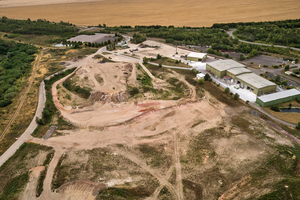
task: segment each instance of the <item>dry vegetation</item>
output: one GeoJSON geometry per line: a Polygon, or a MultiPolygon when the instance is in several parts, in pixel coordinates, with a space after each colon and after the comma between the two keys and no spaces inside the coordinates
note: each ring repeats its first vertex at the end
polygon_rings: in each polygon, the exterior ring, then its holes
{"type": "Polygon", "coordinates": [[[121,25],[157,25],[192,26],[210,26],[214,23],[229,22],[278,20],[299,18],[299,14],[298,10],[299,6],[299,1],[293,0],[286,1],[278,0],[272,1],[272,5],[267,0],[262,1],[253,0],[248,2],[234,0],[226,1],[204,1],[200,2],[195,0],[183,1],[178,0],[174,1],[167,1],[153,0],[149,1],[115,0],[106,0],[80,3],[76,3],[78,0],[67,1],[69,3],[76,2],[69,4],[59,4],[67,2],[65,1],[54,1],[50,2],[42,1],[23,1],[17,0],[13,1],[7,0],[2,0],[0,3],[0,14],[10,18],[23,19],[31,18],[32,19],[46,19],[50,21],[67,21],[79,25],[97,25],[104,22],[110,26],[121,25]],[[174,13],[181,13],[175,16],[174,13]],[[39,5],[37,6],[29,6],[31,5],[39,5]],[[11,6],[19,6],[17,7],[9,7],[11,6]],[[114,17],[111,16],[113,12],[114,17]],[[77,13],[83,13],[80,15],[77,13]]]}
{"type": "MultiPolygon", "coordinates": [[[[272,108],[269,107],[265,107],[264,109],[268,112],[275,116],[276,117],[285,121],[288,122],[295,124],[299,124],[297,123],[300,122],[300,113],[295,113],[297,112],[292,113],[276,112],[270,109],[272,108]]],[[[290,103],[292,104],[292,107],[300,107],[300,103],[299,103],[295,100],[293,100],[293,101],[280,104],[276,105],[279,107],[288,108],[290,103]]]]}
{"type": "MultiPolygon", "coordinates": [[[[68,128],[70,122],[79,126],[66,131],[61,128],[47,140],[36,138],[31,139],[31,142],[53,147],[55,153],[48,169],[43,192],[40,199],[146,199],[227,199],[256,199],[270,192],[288,197],[299,196],[299,169],[300,149],[278,131],[269,119],[252,110],[246,105],[227,94],[215,84],[207,81],[202,85],[195,81],[194,71],[184,70],[172,70],[148,64],[143,68],[141,64],[136,65],[128,60],[121,62],[121,58],[115,55],[109,54],[114,62],[99,63],[97,59],[89,57],[81,63],[81,68],[69,80],[81,87],[90,87],[93,91],[89,99],[80,98],[74,91],[69,91],[63,87],[62,81],[54,83],[52,89],[54,103],[65,118],[64,120],[56,114],[52,120],[52,124],[64,124],[68,128]],[[131,94],[130,98],[118,99],[121,91],[125,95],[131,94]]],[[[13,158],[23,158],[15,161],[27,172],[28,161],[35,167],[45,160],[40,157],[54,153],[51,148],[40,146],[41,151],[19,151],[13,158]],[[27,158],[26,162],[20,161],[27,158]]],[[[66,53],[56,50],[50,52],[46,60],[50,62],[58,54],[65,57],[66,53]]],[[[288,127],[281,127],[294,134],[295,130],[288,127]]],[[[29,180],[27,175],[27,181],[19,183],[20,189],[29,180]]]]}
{"type": "MultiPolygon", "coordinates": [[[[14,155],[6,162],[0,167],[0,191],[1,191],[0,195],[0,199],[12,199],[17,198],[20,193],[25,187],[30,175],[30,170],[38,166],[45,166],[47,167],[52,157],[53,157],[54,151],[51,147],[48,147],[36,144],[30,143],[24,143],[14,155]]],[[[36,185],[32,186],[35,190],[36,185]]],[[[34,196],[36,192],[34,189],[33,194],[34,192],[34,196]]],[[[35,177],[36,182],[38,177],[35,177]]]]}

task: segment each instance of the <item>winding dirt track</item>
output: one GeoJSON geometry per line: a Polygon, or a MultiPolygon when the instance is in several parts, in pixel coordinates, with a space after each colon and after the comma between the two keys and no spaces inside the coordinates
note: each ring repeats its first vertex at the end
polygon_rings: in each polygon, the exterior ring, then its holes
{"type": "Polygon", "coordinates": [[[8,131],[15,119],[18,115],[26,99],[28,93],[31,87],[35,77],[36,71],[40,63],[40,60],[43,54],[43,50],[41,50],[41,51],[35,65],[35,67],[33,71],[33,74],[31,78],[28,86],[18,106],[16,110],[6,127],[0,136],[0,141],[2,140],[8,131]]]}

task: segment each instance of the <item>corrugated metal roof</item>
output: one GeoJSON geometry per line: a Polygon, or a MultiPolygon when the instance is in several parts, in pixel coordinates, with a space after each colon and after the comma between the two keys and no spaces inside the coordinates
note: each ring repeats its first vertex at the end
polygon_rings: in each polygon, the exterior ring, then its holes
{"type": "Polygon", "coordinates": [[[296,89],[291,89],[289,90],[284,91],[271,94],[265,95],[259,97],[257,98],[261,100],[261,101],[265,103],[268,102],[276,100],[281,99],[288,97],[294,96],[296,95],[300,95],[300,92],[296,89]]]}
{"type": "Polygon", "coordinates": [[[238,75],[236,78],[258,89],[260,89],[268,86],[272,86],[276,85],[276,84],[272,82],[267,80],[267,79],[260,77],[260,76],[253,73],[245,73],[247,74],[238,75]]]}
{"type": "Polygon", "coordinates": [[[241,74],[248,73],[252,73],[252,71],[245,68],[232,68],[234,69],[229,69],[228,72],[236,76],[241,74]]]}
{"type": "Polygon", "coordinates": [[[190,55],[189,53],[187,57],[192,57],[201,59],[205,57],[207,54],[205,53],[201,53],[191,52],[190,55]]]}
{"type": "Polygon", "coordinates": [[[227,60],[220,60],[208,63],[207,64],[216,69],[219,71],[224,71],[234,68],[243,68],[246,66],[244,65],[239,63],[233,60],[229,59],[227,60]]]}

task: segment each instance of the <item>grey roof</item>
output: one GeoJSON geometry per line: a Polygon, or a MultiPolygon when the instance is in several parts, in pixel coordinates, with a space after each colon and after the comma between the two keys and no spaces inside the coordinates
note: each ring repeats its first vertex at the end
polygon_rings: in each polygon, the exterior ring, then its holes
{"type": "Polygon", "coordinates": [[[230,69],[226,72],[228,72],[236,76],[241,74],[248,73],[252,73],[252,71],[245,68],[232,68],[234,69],[230,69]]]}
{"type": "Polygon", "coordinates": [[[245,73],[247,74],[238,75],[236,78],[258,89],[259,89],[270,86],[276,86],[276,84],[272,82],[267,80],[268,79],[263,78],[260,76],[253,73],[245,73]]]}
{"type": "Polygon", "coordinates": [[[219,71],[224,71],[234,68],[243,68],[246,66],[244,65],[239,63],[233,60],[229,59],[227,60],[220,60],[208,63],[207,64],[216,69],[219,71]]]}
{"type": "Polygon", "coordinates": [[[278,99],[282,99],[288,97],[294,96],[296,95],[300,95],[300,92],[296,89],[291,89],[289,90],[284,91],[271,94],[265,95],[259,97],[257,98],[261,100],[261,101],[265,103],[268,102],[273,101],[278,99]]]}
{"type": "Polygon", "coordinates": [[[200,58],[201,59],[207,56],[207,54],[205,53],[201,53],[191,52],[191,53],[187,55],[187,57],[200,58]]]}

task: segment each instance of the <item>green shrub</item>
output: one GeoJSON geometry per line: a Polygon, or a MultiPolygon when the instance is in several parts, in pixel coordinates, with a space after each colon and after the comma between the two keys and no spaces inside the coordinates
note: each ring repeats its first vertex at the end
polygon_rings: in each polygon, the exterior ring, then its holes
{"type": "Polygon", "coordinates": [[[210,76],[207,72],[204,77],[204,80],[207,81],[210,79],[210,76]]]}
{"type": "Polygon", "coordinates": [[[298,125],[295,127],[300,130],[300,122],[298,122],[298,125]]]}
{"type": "Polygon", "coordinates": [[[275,111],[276,112],[280,112],[280,110],[278,106],[271,106],[271,110],[275,111]]]}
{"type": "Polygon", "coordinates": [[[227,93],[231,90],[227,87],[224,92],[227,93]]]}
{"type": "Polygon", "coordinates": [[[239,94],[237,93],[235,93],[234,98],[234,100],[238,100],[239,96],[239,94]]]}
{"type": "Polygon", "coordinates": [[[11,104],[12,102],[12,100],[10,99],[5,99],[1,101],[0,102],[0,107],[5,107],[11,104]]]}

